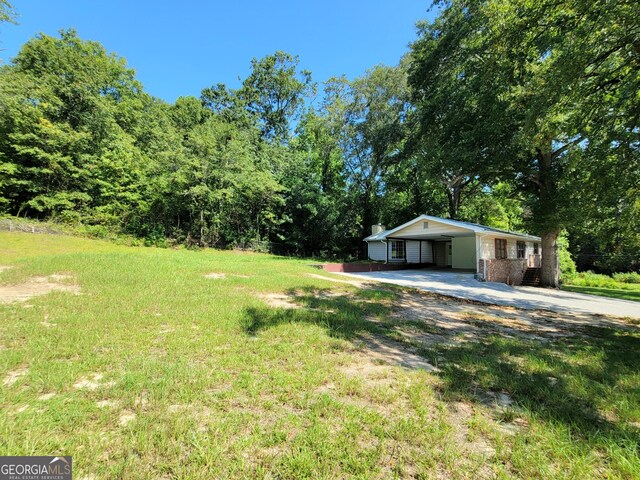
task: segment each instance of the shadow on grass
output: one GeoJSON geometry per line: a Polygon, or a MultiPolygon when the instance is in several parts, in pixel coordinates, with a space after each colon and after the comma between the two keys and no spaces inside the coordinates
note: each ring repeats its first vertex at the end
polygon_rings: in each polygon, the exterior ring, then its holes
{"type": "Polygon", "coordinates": [[[388,326],[371,321],[376,318],[385,318],[391,311],[391,305],[378,302],[395,298],[396,294],[387,290],[361,289],[355,292],[352,297],[334,295],[331,290],[308,287],[297,289],[292,289],[286,292],[287,297],[293,300],[301,308],[272,308],[268,307],[250,308],[246,310],[243,325],[245,332],[250,335],[256,335],[259,331],[271,328],[283,323],[305,323],[323,326],[331,337],[353,340],[366,333],[384,336],[390,334],[392,329],[388,326]]]}
{"type": "MultiPolygon", "coordinates": [[[[566,425],[575,441],[580,439],[591,447],[607,449],[613,444],[634,464],[639,461],[638,440],[638,418],[640,406],[640,334],[635,331],[620,331],[608,328],[582,327],[579,336],[552,338],[518,336],[488,328],[483,336],[472,341],[465,341],[452,334],[447,343],[425,346],[419,352],[425,359],[440,368],[439,375],[442,380],[442,395],[446,401],[466,401],[487,404],[487,393],[506,393],[514,402],[513,410],[527,413],[552,425],[566,425]]],[[[390,317],[393,307],[392,302],[399,294],[392,290],[362,289],[351,295],[334,295],[331,290],[305,288],[287,291],[288,296],[302,307],[296,309],[252,308],[247,310],[243,327],[249,336],[284,323],[304,323],[323,326],[331,336],[353,341],[368,334],[384,341],[398,342],[403,336],[398,334],[404,325],[415,327],[415,322],[404,322],[400,319],[390,317]]],[[[424,321],[424,331],[429,332],[433,327],[424,321]]]]}
{"type": "Polygon", "coordinates": [[[638,415],[640,411],[640,337],[638,333],[593,327],[587,330],[587,336],[565,338],[549,341],[537,339],[511,338],[493,334],[481,342],[461,343],[423,351],[428,359],[439,358],[440,376],[444,381],[443,394],[446,400],[464,400],[486,402],[486,392],[507,394],[514,402],[513,409],[499,412],[507,417],[524,411],[551,425],[560,424],[569,428],[573,440],[582,440],[591,445],[597,442],[601,448],[608,448],[613,443],[629,454],[640,468],[638,415]]]}

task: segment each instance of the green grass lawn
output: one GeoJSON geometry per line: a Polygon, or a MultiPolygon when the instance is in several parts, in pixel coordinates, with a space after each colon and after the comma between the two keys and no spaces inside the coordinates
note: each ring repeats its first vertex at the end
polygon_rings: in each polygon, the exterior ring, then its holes
{"type": "MultiPolygon", "coordinates": [[[[564,336],[504,335],[486,319],[470,317],[469,326],[486,332],[481,340],[452,334],[441,342],[420,343],[421,334],[445,338],[446,332],[417,319],[399,318],[396,305],[407,291],[394,287],[359,288],[308,276],[319,272],[307,261],[247,253],[136,248],[72,237],[0,232],[0,265],[13,267],[0,272],[0,285],[19,285],[35,277],[62,275],[60,282],[78,284],[81,294],[57,291],[22,302],[0,304],[0,455],[73,455],[75,478],[390,478],[640,478],[640,334],[634,329],[597,328],[577,330],[564,336]],[[364,346],[368,337],[404,345],[437,367],[434,371],[385,365],[368,357],[364,346]],[[510,399],[498,408],[486,399],[492,395],[510,399]],[[281,299],[281,307],[270,306],[266,299],[281,299]],[[290,299],[303,308],[286,308],[290,299]],[[225,275],[206,279],[210,273],[225,275]]],[[[468,308],[464,303],[424,296],[443,311],[468,308]]]]}
{"type": "Polygon", "coordinates": [[[615,289],[598,287],[594,287],[575,285],[563,285],[562,288],[564,290],[601,296],[614,298],[627,300],[640,301],[640,285],[635,289],[628,288],[622,289],[615,289]]]}

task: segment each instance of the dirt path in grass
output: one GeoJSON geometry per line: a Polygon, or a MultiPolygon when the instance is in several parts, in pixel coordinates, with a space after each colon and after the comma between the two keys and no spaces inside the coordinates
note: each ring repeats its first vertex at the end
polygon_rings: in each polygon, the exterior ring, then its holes
{"type": "Polygon", "coordinates": [[[24,302],[34,297],[47,294],[53,291],[63,291],[75,294],[80,294],[80,289],[78,285],[61,282],[68,281],[73,278],[69,275],[53,274],[48,276],[41,276],[33,277],[22,283],[13,285],[0,285],[0,304],[7,304],[15,302],[24,302]]]}
{"type": "Polygon", "coordinates": [[[484,336],[497,334],[509,337],[524,337],[542,341],[588,334],[594,328],[610,328],[640,331],[640,326],[631,320],[595,314],[576,313],[572,314],[559,313],[546,310],[532,310],[486,304],[447,297],[438,294],[409,291],[403,291],[393,303],[393,312],[390,318],[400,323],[408,322],[409,327],[398,329],[408,338],[429,344],[481,340],[484,336]]]}
{"type": "Polygon", "coordinates": [[[619,330],[640,331],[640,326],[627,319],[580,313],[571,315],[542,310],[529,310],[491,305],[448,297],[433,293],[404,290],[397,293],[396,298],[385,302],[391,313],[384,318],[374,317],[367,318],[387,329],[390,335],[386,336],[364,335],[363,350],[370,358],[412,369],[418,368],[437,372],[437,367],[430,364],[416,352],[423,348],[461,344],[467,342],[482,342],[489,336],[501,336],[507,338],[519,338],[545,342],[580,336],[587,337],[594,333],[594,328],[613,328],[619,330]]]}
{"type": "Polygon", "coordinates": [[[420,348],[461,344],[467,342],[482,342],[485,338],[496,335],[508,338],[520,338],[544,342],[593,334],[593,328],[611,328],[622,330],[640,331],[640,326],[631,320],[586,313],[565,314],[544,310],[532,310],[488,304],[449,297],[434,293],[406,289],[402,290],[378,288],[371,284],[360,284],[357,291],[331,291],[323,290],[262,295],[262,299],[271,307],[289,309],[304,309],[339,316],[344,305],[358,306],[369,305],[379,306],[386,312],[381,315],[366,315],[366,319],[380,327],[387,334],[376,334],[366,329],[358,334],[357,342],[359,351],[371,360],[381,363],[437,372],[437,368],[420,355],[420,348]],[[373,294],[377,293],[387,293],[383,300],[371,300],[366,293],[373,294]],[[312,308],[308,306],[312,298],[319,305],[312,308]]]}

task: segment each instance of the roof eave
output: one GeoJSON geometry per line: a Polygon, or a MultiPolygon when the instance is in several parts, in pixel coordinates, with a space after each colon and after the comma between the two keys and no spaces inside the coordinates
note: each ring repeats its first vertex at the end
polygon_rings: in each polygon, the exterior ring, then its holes
{"type": "Polygon", "coordinates": [[[395,228],[381,232],[375,235],[370,235],[362,240],[366,242],[373,241],[384,241],[389,236],[396,232],[408,227],[422,220],[426,220],[438,222],[447,225],[470,231],[476,234],[488,234],[507,236],[513,238],[524,239],[532,241],[541,241],[541,237],[515,232],[504,231],[485,226],[465,225],[458,221],[431,216],[432,215],[423,214],[395,228]]]}

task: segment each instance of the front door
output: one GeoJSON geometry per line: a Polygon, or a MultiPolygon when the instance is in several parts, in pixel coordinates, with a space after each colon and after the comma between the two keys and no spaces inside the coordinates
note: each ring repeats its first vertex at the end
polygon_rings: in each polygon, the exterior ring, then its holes
{"type": "Polygon", "coordinates": [[[434,263],[439,267],[446,267],[448,264],[448,251],[447,242],[438,241],[433,243],[434,263]]]}
{"type": "Polygon", "coordinates": [[[450,242],[446,242],[447,262],[447,266],[450,267],[452,266],[452,243],[450,242]]]}

